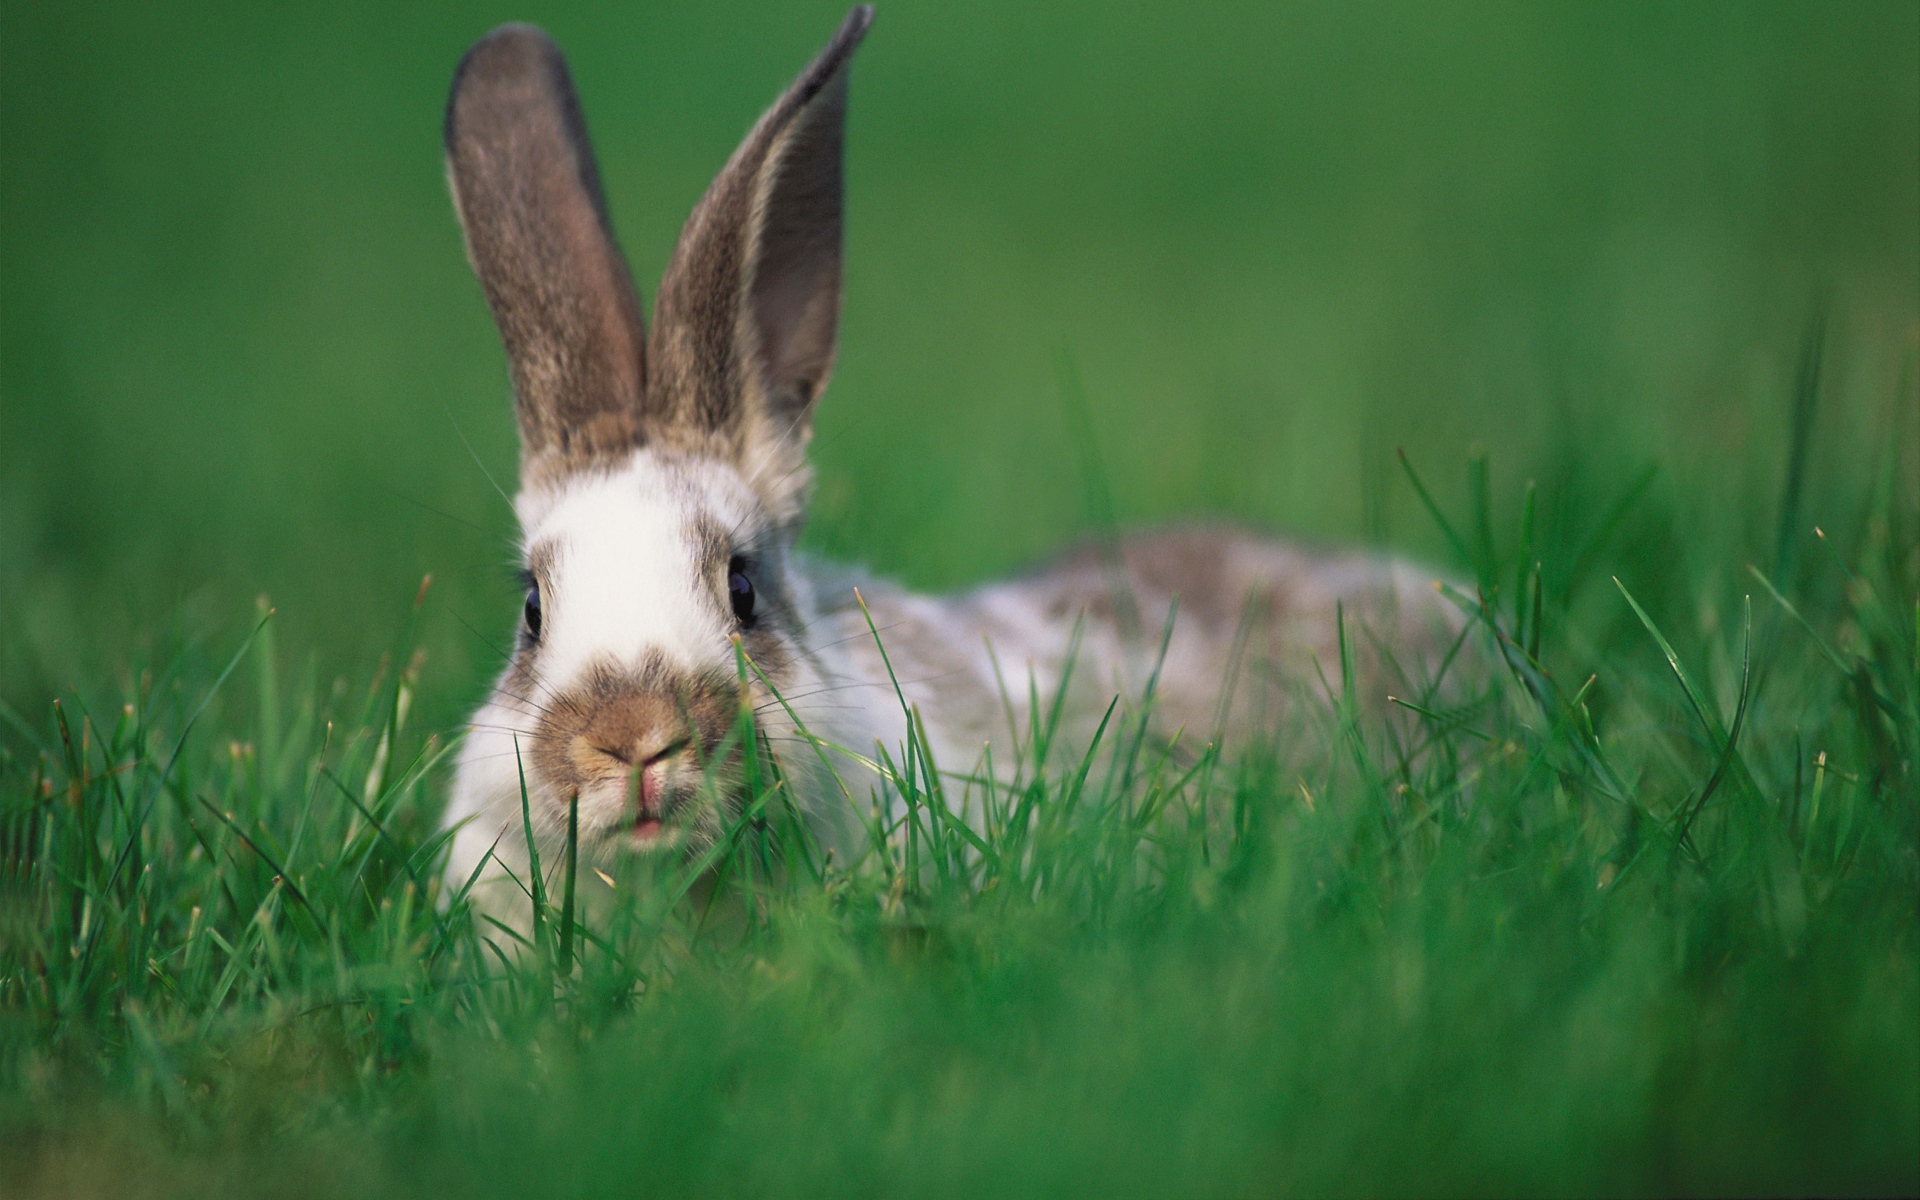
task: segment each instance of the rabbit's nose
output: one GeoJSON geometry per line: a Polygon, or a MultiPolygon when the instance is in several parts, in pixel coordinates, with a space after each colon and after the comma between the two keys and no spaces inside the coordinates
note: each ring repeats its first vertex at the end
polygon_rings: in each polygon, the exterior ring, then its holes
{"type": "Polygon", "coordinates": [[[712,744],[721,738],[738,714],[738,694],[704,679],[674,675],[657,669],[635,673],[608,667],[589,674],[554,700],[542,724],[543,743],[554,752],[560,787],[603,787],[642,774],[666,774],[663,759],[689,746],[712,744]],[[657,763],[659,771],[646,770],[657,763]]]}
{"type": "Polygon", "coordinates": [[[659,744],[647,750],[647,741],[643,740],[622,744],[611,744],[607,742],[594,740],[590,736],[583,738],[588,749],[629,768],[637,766],[644,768],[652,765],[685,748],[692,739],[686,736],[652,739],[659,744]]]}
{"type": "Polygon", "coordinates": [[[613,745],[609,745],[587,738],[583,738],[590,750],[615,761],[621,765],[631,766],[634,760],[634,755],[631,747],[623,749],[613,745]]]}
{"type": "Polygon", "coordinates": [[[584,720],[570,732],[575,756],[603,767],[639,765],[678,735],[681,723],[671,698],[638,689],[609,689],[580,698],[580,707],[587,709],[584,720]]]}
{"type": "Polygon", "coordinates": [[[685,746],[686,740],[656,728],[637,733],[592,728],[571,738],[567,755],[579,787],[594,784],[609,785],[618,781],[630,792],[637,790],[644,800],[649,780],[657,786],[662,772],[652,769],[660,765],[667,751],[685,746]]]}

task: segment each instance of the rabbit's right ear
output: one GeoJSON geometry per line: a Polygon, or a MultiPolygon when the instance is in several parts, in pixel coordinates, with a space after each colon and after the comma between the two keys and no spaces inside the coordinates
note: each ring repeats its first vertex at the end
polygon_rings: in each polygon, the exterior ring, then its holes
{"type": "Polygon", "coordinates": [[[522,480],[622,452],[638,444],[645,389],[645,332],[637,296],[611,231],[588,138],[563,57],[546,35],[530,25],[506,25],[472,46],[457,68],[445,118],[445,143],[449,176],[470,259],[485,293],[509,358],[522,451],[522,480]]]}
{"type": "Polygon", "coordinates": [[[670,435],[740,452],[755,445],[791,455],[806,443],[813,409],[833,366],[841,286],[843,143],[850,59],[873,19],[870,6],[860,4],[850,12],[826,47],[760,118],[689,216],[659,288],[650,356],[654,371],[647,409],[649,423],[670,435]]]}

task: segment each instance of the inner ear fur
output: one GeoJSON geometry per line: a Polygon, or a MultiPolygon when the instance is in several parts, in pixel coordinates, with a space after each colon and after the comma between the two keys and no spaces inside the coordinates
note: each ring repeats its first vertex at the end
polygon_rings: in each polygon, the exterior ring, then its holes
{"type": "Polygon", "coordinates": [[[649,420],[704,440],[720,440],[739,452],[757,430],[805,442],[814,403],[824,388],[833,365],[841,283],[843,139],[849,59],[871,23],[871,9],[864,5],[853,9],[826,48],[759,120],[690,215],[660,286],[650,350],[649,420]]]}
{"type": "Polygon", "coordinates": [[[514,387],[524,476],[557,464],[573,465],[629,450],[643,439],[641,416],[646,394],[646,338],[640,304],[608,221],[594,157],[563,56],[543,32],[529,25],[507,25],[475,43],[458,66],[446,113],[444,133],[449,177],[468,252],[505,346],[514,387]]]}

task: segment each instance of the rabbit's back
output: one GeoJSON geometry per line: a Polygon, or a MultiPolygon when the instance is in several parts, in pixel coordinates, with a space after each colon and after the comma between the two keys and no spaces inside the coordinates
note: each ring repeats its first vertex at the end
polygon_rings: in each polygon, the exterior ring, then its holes
{"type": "Polygon", "coordinates": [[[1181,729],[1190,746],[1223,737],[1235,742],[1343,688],[1339,630],[1344,619],[1358,703],[1379,709],[1389,694],[1420,696],[1462,632],[1463,618],[1434,588],[1435,575],[1401,558],[1353,551],[1321,551],[1223,524],[1164,528],[1080,548],[1031,573],[949,596],[918,595],[832,567],[814,570],[820,645],[830,645],[835,674],[846,675],[835,709],[868,708],[875,727],[902,729],[894,686],[920,710],[943,768],[966,770],[990,741],[1002,763],[1011,742],[1028,743],[1033,698],[1047,715],[1065,679],[1061,747],[1083,747],[1115,694],[1135,704],[1152,681],[1154,724],[1164,736],[1181,729]],[[854,600],[854,587],[865,597],[880,647],[854,600]]]}

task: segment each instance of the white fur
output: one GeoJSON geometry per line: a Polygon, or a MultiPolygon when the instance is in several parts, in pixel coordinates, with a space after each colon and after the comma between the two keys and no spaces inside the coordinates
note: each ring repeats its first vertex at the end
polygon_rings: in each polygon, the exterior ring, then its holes
{"type": "Polygon", "coordinates": [[[541,663],[543,680],[556,690],[567,690],[596,659],[634,667],[649,650],[662,654],[670,664],[690,670],[733,670],[732,628],[711,600],[711,581],[701,576],[690,556],[688,523],[699,514],[730,530],[744,526],[756,516],[756,505],[745,483],[726,466],[703,460],[699,469],[643,448],[621,470],[572,479],[556,493],[523,494],[517,502],[529,560],[544,550],[552,556],[541,663]]]}
{"type": "MultiPolygon", "coordinates": [[[[510,690],[511,667],[474,718],[458,756],[446,824],[457,830],[448,867],[449,884],[457,888],[491,855],[475,894],[484,912],[524,924],[525,841],[521,786],[545,865],[554,864],[563,845],[565,798],[541,775],[530,753],[542,710],[573,689],[597,664],[636,669],[652,655],[681,671],[735,674],[734,629],[707,563],[697,560],[696,524],[728,531],[743,539],[759,532],[763,514],[755,493],[731,464],[640,449],[616,469],[582,472],[554,486],[525,491],[514,502],[524,530],[523,561],[542,564],[543,634],[534,655],[535,679],[529,692],[510,690]]],[[[904,716],[881,679],[858,673],[839,620],[827,622],[835,646],[820,654],[792,644],[794,670],[786,688],[811,733],[833,746],[870,754],[875,744],[904,736],[904,716]]],[[[757,723],[776,739],[821,837],[845,858],[853,849],[843,795],[822,777],[816,754],[805,753],[783,705],[764,704],[757,723]]],[[[582,822],[613,823],[630,799],[609,788],[607,794],[581,796],[582,822]]],[[[807,576],[793,573],[784,580],[806,626],[820,625],[807,576]]],[[[858,772],[855,761],[833,752],[841,768],[858,772]]]]}

